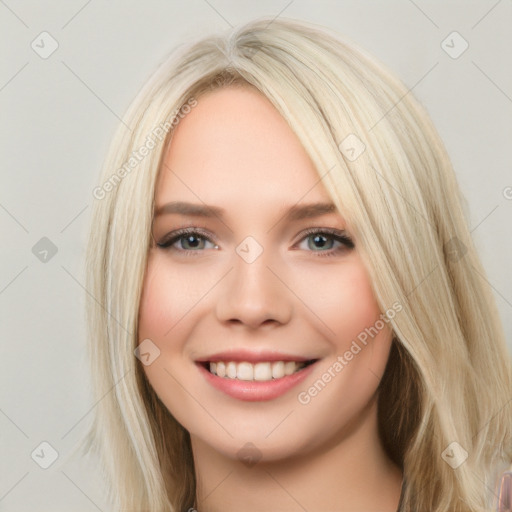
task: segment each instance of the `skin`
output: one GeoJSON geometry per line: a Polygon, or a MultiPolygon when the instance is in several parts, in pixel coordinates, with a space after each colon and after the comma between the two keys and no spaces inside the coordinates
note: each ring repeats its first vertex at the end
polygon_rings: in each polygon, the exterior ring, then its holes
{"type": "Polygon", "coordinates": [[[160,356],[144,370],[154,390],[175,418],[190,432],[198,484],[196,508],[200,511],[295,511],[396,512],[403,474],[386,456],[377,432],[377,388],[388,358],[392,335],[387,325],[307,404],[301,404],[296,396],[318,380],[366,327],[374,325],[381,313],[356,245],[351,249],[327,235],[322,246],[303,233],[306,228],[334,228],[352,236],[338,211],[300,220],[288,220],[283,214],[296,203],[332,202],[306,152],[291,129],[270,102],[252,87],[228,87],[200,96],[197,105],[177,126],[156,185],[155,202],[157,211],[164,204],[176,200],[225,208],[223,218],[175,214],[156,215],[139,313],[139,341],[149,338],[160,349],[160,356]],[[197,369],[195,359],[233,348],[275,350],[320,360],[307,380],[278,398],[266,401],[240,401],[212,387],[197,369]],[[200,238],[187,245],[187,237],[177,240],[171,249],[157,246],[171,231],[185,227],[202,228],[213,242],[200,238]],[[254,262],[248,263],[234,251],[247,236],[252,236],[264,250],[254,262]],[[261,459],[252,466],[241,460],[240,450],[250,441],[261,459]]]}

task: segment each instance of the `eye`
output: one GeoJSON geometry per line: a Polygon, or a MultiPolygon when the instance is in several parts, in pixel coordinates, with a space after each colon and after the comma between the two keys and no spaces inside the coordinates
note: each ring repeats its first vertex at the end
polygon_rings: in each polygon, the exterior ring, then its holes
{"type": "MultiPolygon", "coordinates": [[[[340,252],[354,248],[354,244],[351,238],[343,231],[327,228],[310,228],[303,233],[300,241],[297,245],[299,249],[317,253],[317,255],[322,256],[336,255],[340,252]]],[[[207,249],[219,249],[218,245],[212,240],[211,236],[202,230],[197,228],[184,228],[169,233],[160,240],[156,245],[161,248],[187,254],[200,253],[207,249]]]]}
{"type": "Polygon", "coordinates": [[[299,248],[319,253],[320,256],[334,255],[341,251],[354,248],[355,246],[352,240],[345,232],[336,230],[329,228],[312,228],[307,230],[306,231],[306,235],[300,240],[299,248]],[[305,242],[306,247],[303,246],[305,242]]]}
{"type": "Polygon", "coordinates": [[[170,233],[157,243],[157,246],[166,249],[171,249],[184,252],[200,252],[205,249],[209,248],[218,249],[218,246],[213,242],[209,236],[196,228],[189,228],[185,229],[181,229],[170,233]],[[206,246],[210,243],[210,247],[206,246]]]}

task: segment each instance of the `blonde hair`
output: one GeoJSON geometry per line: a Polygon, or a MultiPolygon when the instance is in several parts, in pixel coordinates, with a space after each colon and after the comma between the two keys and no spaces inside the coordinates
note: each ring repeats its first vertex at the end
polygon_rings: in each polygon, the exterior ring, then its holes
{"type": "Polygon", "coordinates": [[[103,167],[102,186],[97,188],[86,257],[87,289],[92,297],[87,308],[89,346],[95,401],[94,419],[83,445],[100,456],[113,506],[122,511],[183,511],[194,505],[195,479],[189,434],[162,404],[150,386],[134,351],[138,344],[138,311],[151,235],[156,179],[174,127],[201,95],[223,86],[253,86],[270,100],[297,135],[314,164],[325,187],[356,238],[382,312],[398,300],[403,309],[391,322],[395,338],[379,395],[379,430],[388,455],[403,469],[406,481],[402,511],[490,511],[497,474],[512,460],[510,399],[512,387],[510,360],[496,307],[468,230],[462,199],[448,156],[428,116],[406,87],[363,51],[321,27],[296,20],[263,18],[251,22],[223,36],[210,36],[174,51],[147,83],[128,110],[116,134],[103,167]],[[454,448],[468,452],[468,459],[454,470],[442,453],[454,448]],[[135,164],[131,155],[154,138],[155,145],[135,164]],[[168,136],[152,136],[159,125],[168,136]],[[355,160],[353,148],[363,151],[355,160]]]}

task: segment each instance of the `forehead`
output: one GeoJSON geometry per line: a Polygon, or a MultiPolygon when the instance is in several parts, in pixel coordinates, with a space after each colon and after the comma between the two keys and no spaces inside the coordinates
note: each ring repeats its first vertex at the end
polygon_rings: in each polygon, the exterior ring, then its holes
{"type": "Polygon", "coordinates": [[[205,94],[198,99],[198,104],[177,125],[164,160],[157,188],[157,204],[178,197],[213,203],[218,202],[248,204],[263,197],[268,201],[295,203],[307,193],[306,201],[329,199],[313,164],[297,137],[286,121],[268,99],[253,87],[234,87],[230,86],[205,94]]]}

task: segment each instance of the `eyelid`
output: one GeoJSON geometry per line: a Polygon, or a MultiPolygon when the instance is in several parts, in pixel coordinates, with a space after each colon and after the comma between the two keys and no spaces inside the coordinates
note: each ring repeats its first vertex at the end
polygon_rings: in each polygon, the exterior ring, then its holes
{"type": "MultiPolygon", "coordinates": [[[[217,246],[218,245],[214,237],[211,233],[204,229],[199,227],[191,227],[193,226],[176,229],[168,233],[158,242],[156,242],[156,246],[166,249],[168,249],[180,238],[188,234],[199,234],[201,237],[217,246]]],[[[185,252],[186,250],[181,249],[181,252],[185,252]]]]}
{"type": "Polygon", "coordinates": [[[354,248],[355,246],[354,242],[351,236],[346,231],[342,229],[322,227],[312,227],[304,230],[298,236],[300,237],[294,245],[296,245],[312,234],[324,234],[329,235],[345,244],[347,247],[354,248]]]}
{"type": "MultiPolygon", "coordinates": [[[[196,234],[205,240],[213,244],[218,248],[217,242],[215,238],[209,231],[199,227],[190,226],[177,229],[166,234],[156,245],[161,248],[165,249],[169,249],[182,237],[188,234],[196,234]]],[[[347,248],[352,249],[355,245],[352,239],[345,230],[325,227],[311,227],[304,230],[298,235],[298,239],[293,245],[294,248],[301,242],[313,234],[322,234],[330,236],[347,248]]],[[[330,254],[336,251],[331,249],[326,251],[311,251],[314,252],[330,254]]],[[[203,251],[198,251],[183,249],[178,249],[179,252],[195,252],[199,253],[203,251]]]]}

